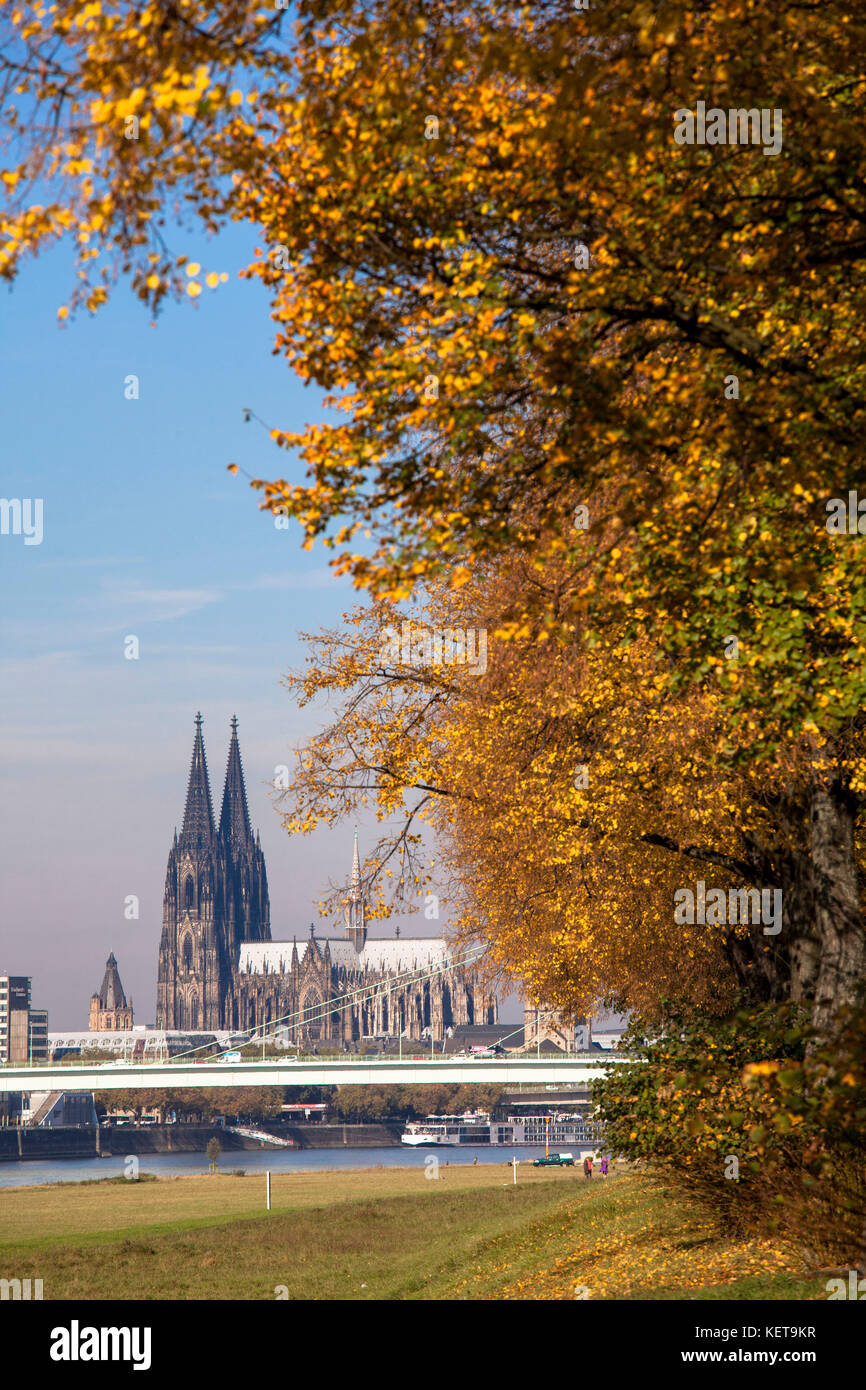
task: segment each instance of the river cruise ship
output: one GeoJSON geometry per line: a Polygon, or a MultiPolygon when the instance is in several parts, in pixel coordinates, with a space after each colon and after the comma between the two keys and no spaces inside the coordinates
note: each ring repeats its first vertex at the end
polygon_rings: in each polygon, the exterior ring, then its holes
{"type": "Polygon", "coordinates": [[[424,1121],[408,1122],[400,1140],[403,1144],[416,1147],[423,1146],[456,1146],[464,1144],[489,1144],[491,1132],[490,1114],[482,1113],[467,1113],[463,1115],[429,1115],[424,1121]]]}
{"type": "Polygon", "coordinates": [[[492,1120],[489,1114],[479,1112],[462,1115],[430,1115],[425,1120],[408,1122],[400,1142],[409,1146],[455,1146],[465,1144],[486,1144],[512,1147],[518,1145],[564,1147],[572,1145],[593,1147],[600,1142],[600,1129],[581,1113],[540,1115],[511,1115],[505,1120],[492,1120]]]}
{"type": "Polygon", "coordinates": [[[585,1113],[553,1113],[549,1114],[511,1115],[505,1120],[492,1122],[490,1126],[490,1140],[492,1144],[509,1146],[522,1145],[542,1146],[548,1144],[553,1150],[571,1146],[594,1147],[601,1142],[601,1127],[593,1123],[585,1113]]]}

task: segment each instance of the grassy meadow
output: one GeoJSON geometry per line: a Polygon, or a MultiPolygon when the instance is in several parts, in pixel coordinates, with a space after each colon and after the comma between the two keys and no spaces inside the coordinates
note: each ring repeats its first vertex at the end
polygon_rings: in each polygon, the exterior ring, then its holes
{"type": "Polygon", "coordinates": [[[648,1174],[632,1172],[586,1182],[579,1170],[519,1170],[517,1187],[504,1165],[440,1167],[438,1180],[428,1180],[420,1167],[272,1175],[272,1211],[265,1212],[265,1176],[206,1175],[137,1182],[116,1180],[5,1190],[0,1203],[0,1277],[42,1278],[45,1299],[371,1299],[375,1300],[666,1299],[822,1299],[826,1277],[811,1277],[796,1249],[779,1240],[734,1239],[717,1230],[712,1219],[648,1174]]]}

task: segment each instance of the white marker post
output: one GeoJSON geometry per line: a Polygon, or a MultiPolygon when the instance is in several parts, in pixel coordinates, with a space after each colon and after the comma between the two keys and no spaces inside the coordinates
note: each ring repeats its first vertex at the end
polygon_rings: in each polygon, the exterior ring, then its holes
{"type": "Polygon", "coordinates": [[[516,1185],[517,1179],[517,1165],[518,1161],[514,1155],[512,1159],[513,1173],[513,1184],[516,1185]]]}
{"type": "Polygon", "coordinates": [[[270,1171],[266,1171],[266,1203],[268,1212],[271,1208],[271,1175],[270,1171]]]}

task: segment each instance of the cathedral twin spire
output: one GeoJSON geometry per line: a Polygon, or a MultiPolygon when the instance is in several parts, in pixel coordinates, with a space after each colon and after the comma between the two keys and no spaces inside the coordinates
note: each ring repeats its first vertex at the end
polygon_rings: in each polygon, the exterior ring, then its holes
{"type": "Polygon", "coordinates": [[[219,830],[220,835],[236,843],[244,844],[252,838],[237,732],[237,718],[233,715],[231,723],[231,736],[219,830]]]}
{"type": "MultiPolygon", "coordinates": [[[[197,713],[195,721],[196,728],[181,838],[199,843],[210,842],[216,833],[202,731],[202,715],[197,713]]],[[[231,736],[219,828],[221,838],[238,846],[246,844],[252,839],[252,835],[237,733],[237,718],[233,715],[231,723],[231,736]]]]}
{"type": "Polygon", "coordinates": [[[196,840],[210,840],[215,832],[209,781],[202,732],[202,717],[199,711],[196,716],[195,723],[196,728],[182,831],[182,838],[196,840]]]}

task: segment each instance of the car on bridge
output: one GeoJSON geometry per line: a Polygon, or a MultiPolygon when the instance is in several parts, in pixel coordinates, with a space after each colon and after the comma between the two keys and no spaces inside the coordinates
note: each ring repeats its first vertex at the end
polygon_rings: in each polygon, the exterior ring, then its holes
{"type": "Polygon", "coordinates": [[[533,1161],[533,1166],[574,1166],[575,1162],[573,1155],[570,1153],[552,1153],[546,1156],[537,1158],[533,1161]]]}

